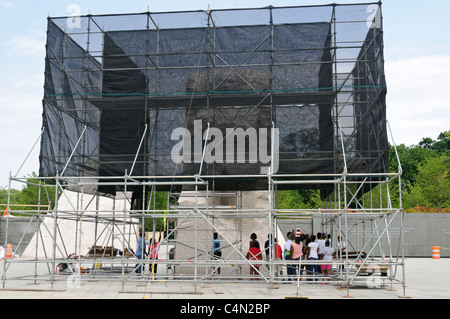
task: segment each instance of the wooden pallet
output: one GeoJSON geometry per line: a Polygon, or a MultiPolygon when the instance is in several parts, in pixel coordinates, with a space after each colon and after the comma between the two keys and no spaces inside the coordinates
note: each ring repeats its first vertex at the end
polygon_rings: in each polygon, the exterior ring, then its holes
{"type": "Polygon", "coordinates": [[[359,270],[358,274],[362,276],[367,276],[371,275],[375,273],[380,273],[381,275],[386,277],[390,268],[390,266],[389,265],[379,264],[365,264],[363,265],[357,265],[357,269],[359,269],[359,270]]]}

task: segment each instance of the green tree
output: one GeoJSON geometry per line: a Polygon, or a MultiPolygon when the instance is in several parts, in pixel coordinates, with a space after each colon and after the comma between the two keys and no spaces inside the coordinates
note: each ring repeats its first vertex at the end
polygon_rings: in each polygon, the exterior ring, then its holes
{"type": "Polygon", "coordinates": [[[317,190],[308,189],[304,190],[281,190],[277,192],[278,208],[281,209],[309,209],[320,208],[321,204],[320,192],[317,190]]]}
{"type": "Polygon", "coordinates": [[[448,154],[450,151],[450,131],[444,131],[446,132],[441,132],[438,137],[437,140],[434,140],[429,137],[423,138],[421,142],[419,142],[419,147],[433,150],[439,154],[448,154]]]}
{"type": "MultiPolygon", "coordinates": [[[[149,201],[148,208],[151,210],[158,210],[163,211],[156,214],[161,214],[161,218],[147,218],[145,221],[145,231],[152,232],[154,228],[156,232],[157,231],[164,229],[164,210],[168,209],[167,205],[168,203],[168,193],[163,191],[157,191],[153,193],[149,193],[149,201]]],[[[174,204],[174,200],[171,200],[169,205],[174,204]]],[[[166,218],[168,218],[169,213],[166,213],[166,218]]]]}
{"type": "Polygon", "coordinates": [[[440,212],[441,208],[445,208],[450,201],[450,163],[449,158],[445,155],[441,155],[436,157],[427,158],[424,163],[418,165],[418,172],[415,184],[409,184],[409,192],[405,194],[404,198],[405,200],[405,208],[412,208],[417,206],[434,207],[440,212]]]}
{"type": "Polygon", "coordinates": [[[450,131],[445,131],[447,132],[443,132],[438,136],[438,140],[434,143],[433,148],[438,152],[441,154],[449,154],[450,150],[450,131]]]}
{"type": "Polygon", "coordinates": [[[433,147],[433,145],[435,142],[434,140],[429,137],[425,137],[427,138],[423,138],[421,142],[419,142],[419,146],[423,148],[428,148],[428,149],[433,147]]]}
{"type": "MultiPolygon", "coordinates": [[[[403,144],[396,146],[398,155],[402,169],[402,190],[408,191],[410,185],[415,184],[418,173],[418,165],[422,163],[431,157],[435,157],[437,154],[435,150],[430,148],[426,148],[419,146],[412,146],[408,147],[403,144]]],[[[394,173],[399,172],[399,167],[397,158],[394,147],[390,145],[389,150],[389,168],[390,172],[394,173]]]]}
{"type": "MultiPolygon", "coordinates": [[[[0,188],[0,202],[1,206],[0,207],[2,214],[6,210],[6,206],[8,203],[8,197],[9,191],[8,193],[8,188],[4,187],[6,188],[0,188]]],[[[10,196],[10,204],[17,204],[19,203],[20,194],[21,194],[20,190],[15,189],[11,189],[10,196]]],[[[10,205],[10,208],[15,208],[11,205],[10,205]]]]}
{"type": "MultiPolygon", "coordinates": [[[[55,186],[53,185],[49,186],[49,185],[39,181],[37,174],[33,172],[32,174],[28,175],[27,182],[22,189],[20,193],[19,200],[19,204],[30,205],[48,205],[51,209],[54,205],[55,199],[55,186]]],[[[36,209],[35,207],[28,207],[27,210],[36,209]]]]}
{"type": "MultiPolygon", "coordinates": [[[[51,208],[55,200],[55,186],[50,186],[40,181],[35,172],[27,176],[27,182],[20,190],[12,188],[10,191],[10,209],[15,210],[37,210],[37,205],[41,205],[41,209],[45,209],[47,205],[51,208]],[[14,206],[19,205],[21,206],[14,206]]],[[[8,188],[0,188],[0,204],[5,205],[8,203],[8,188]]],[[[6,210],[6,206],[1,206],[2,211],[6,210]]]]}
{"type": "Polygon", "coordinates": [[[393,181],[389,183],[389,197],[388,194],[388,188],[386,183],[381,183],[375,187],[370,191],[364,194],[364,208],[385,208],[389,207],[388,203],[388,199],[390,199],[390,203],[392,207],[399,207],[399,194],[398,183],[393,181]]]}

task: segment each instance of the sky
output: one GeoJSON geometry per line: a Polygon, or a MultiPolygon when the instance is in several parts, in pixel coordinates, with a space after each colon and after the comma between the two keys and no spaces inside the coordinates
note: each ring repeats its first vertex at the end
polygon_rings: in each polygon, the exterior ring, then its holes
{"type": "MultiPolygon", "coordinates": [[[[127,1],[119,0],[98,1],[26,0],[0,0],[0,111],[2,132],[0,136],[0,187],[8,187],[9,176],[23,177],[39,170],[39,139],[42,123],[42,108],[47,17],[67,16],[73,13],[73,4],[80,9],[80,14],[109,14],[118,13],[199,10],[206,10],[209,6],[213,9],[242,8],[256,8],[270,5],[281,6],[339,3],[362,3],[367,1],[338,1],[277,0],[267,1],[263,0],[239,1],[205,0],[127,1]]],[[[387,117],[392,135],[391,144],[417,145],[425,136],[436,140],[439,133],[450,130],[450,21],[450,0],[435,0],[427,2],[415,0],[384,0],[383,5],[383,19],[385,54],[385,68],[388,91],[387,98],[387,117]]],[[[23,186],[13,183],[11,187],[20,188],[23,186]]]]}

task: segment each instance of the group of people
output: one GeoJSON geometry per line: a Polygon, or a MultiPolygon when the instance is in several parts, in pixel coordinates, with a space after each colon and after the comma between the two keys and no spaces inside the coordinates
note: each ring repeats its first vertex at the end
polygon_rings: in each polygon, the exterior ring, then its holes
{"type": "MultiPolygon", "coordinates": [[[[332,245],[331,240],[331,235],[319,232],[315,235],[302,234],[298,232],[291,231],[287,233],[287,239],[283,249],[279,244],[277,238],[273,239],[270,233],[262,251],[256,233],[251,233],[249,247],[246,256],[250,264],[250,272],[251,280],[257,279],[260,274],[261,261],[262,261],[264,252],[266,261],[270,260],[275,261],[274,265],[275,275],[283,277],[283,269],[281,261],[284,259],[292,262],[287,262],[287,275],[288,280],[295,280],[295,277],[302,274],[321,274],[329,277],[331,274],[332,262],[335,257],[335,250],[332,245]],[[302,264],[303,260],[313,261],[322,260],[323,262],[316,264],[312,263],[302,264]]],[[[161,237],[161,230],[157,240],[152,238],[147,250],[144,239],[141,234],[138,242],[138,246],[135,254],[137,259],[143,259],[147,258],[154,261],[158,259],[158,255],[161,237]]],[[[214,238],[212,250],[213,259],[220,259],[222,255],[221,245],[217,233],[214,233],[214,238]]],[[[336,246],[336,251],[342,254],[346,248],[345,244],[340,237],[337,237],[338,242],[336,246]]],[[[144,264],[140,263],[136,265],[136,273],[139,274],[144,270],[144,264]]],[[[152,273],[156,274],[157,270],[157,262],[152,262],[151,267],[152,273]]],[[[216,267],[215,272],[220,275],[220,267],[216,267]]]]}
{"type": "MultiPolygon", "coordinates": [[[[274,267],[275,275],[282,277],[283,273],[282,260],[287,260],[287,275],[288,280],[295,280],[295,277],[302,274],[321,274],[329,277],[331,274],[332,262],[335,257],[335,250],[332,245],[331,240],[331,235],[319,232],[315,235],[302,234],[298,232],[291,231],[287,233],[287,239],[283,249],[279,244],[277,238],[273,239],[270,233],[264,245],[264,251],[261,250],[261,246],[255,233],[250,234],[249,247],[246,256],[250,264],[250,272],[251,280],[257,279],[260,274],[261,261],[262,261],[264,252],[266,261],[271,260],[275,262],[274,267]],[[303,260],[313,261],[320,260],[324,261],[317,264],[313,263],[303,264],[303,260]]],[[[138,242],[138,246],[135,254],[137,259],[143,259],[147,258],[154,261],[158,259],[161,236],[160,230],[158,240],[152,238],[147,250],[144,239],[141,233],[138,242]]],[[[214,259],[220,259],[222,255],[222,251],[220,241],[216,232],[214,236],[212,251],[212,255],[214,259]]],[[[341,254],[345,251],[346,247],[340,237],[337,237],[338,242],[336,246],[336,251],[341,254]]],[[[136,273],[139,274],[144,270],[144,264],[140,263],[136,265],[136,273]]],[[[157,262],[152,262],[151,267],[152,273],[156,274],[157,270],[157,262]]],[[[216,267],[215,272],[220,275],[220,267],[216,267]]]]}
{"type": "MultiPolygon", "coordinates": [[[[331,235],[319,232],[316,235],[302,234],[298,232],[291,231],[287,233],[287,241],[285,242],[284,249],[279,245],[278,240],[269,234],[264,246],[264,250],[261,250],[261,246],[255,233],[251,233],[249,246],[246,257],[250,264],[250,272],[251,280],[256,279],[260,273],[261,262],[265,253],[266,262],[270,260],[275,261],[274,265],[275,275],[283,277],[283,271],[282,263],[278,262],[284,259],[292,262],[287,262],[287,270],[288,280],[295,279],[296,275],[315,274],[322,274],[325,278],[329,278],[331,274],[332,262],[335,257],[337,251],[342,254],[346,249],[345,244],[340,237],[337,237],[338,242],[335,249],[332,244],[331,235]],[[315,264],[314,263],[302,264],[302,260],[315,261],[322,260],[322,262],[315,264]]],[[[220,242],[217,237],[217,232],[214,236],[213,252],[216,259],[220,258],[221,253],[220,246],[220,242]]],[[[308,280],[319,280],[313,275],[312,278],[308,280]]],[[[220,268],[218,272],[220,275],[220,268]]]]}
{"type": "MultiPolygon", "coordinates": [[[[284,254],[286,260],[295,261],[287,265],[288,280],[297,275],[298,270],[302,274],[309,274],[313,275],[320,274],[330,277],[331,273],[332,263],[335,253],[335,251],[331,243],[331,236],[332,235],[318,232],[317,235],[301,234],[296,237],[294,231],[286,233],[288,239],[285,244],[284,254]],[[322,262],[317,264],[313,263],[301,264],[301,260],[315,261],[322,260],[322,262]]],[[[309,280],[318,280],[318,278],[314,276],[315,278],[309,280]]]]}

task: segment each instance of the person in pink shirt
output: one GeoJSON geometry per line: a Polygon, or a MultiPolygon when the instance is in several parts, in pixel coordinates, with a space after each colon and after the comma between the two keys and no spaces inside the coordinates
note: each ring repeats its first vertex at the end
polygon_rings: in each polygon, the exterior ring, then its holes
{"type": "Polygon", "coordinates": [[[322,259],[322,260],[327,262],[321,265],[321,269],[323,276],[327,275],[327,279],[329,282],[331,275],[332,264],[333,258],[334,250],[331,246],[330,248],[330,243],[331,242],[327,241],[323,250],[322,259]]]}
{"type": "Polygon", "coordinates": [[[148,248],[148,258],[153,261],[151,266],[152,268],[152,273],[155,274],[157,273],[158,251],[159,253],[161,236],[161,232],[160,230],[158,240],[155,242],[154,238],[151,238],[149,247],[148,248]]]}
{"type": "Polygon", "coordinates": [[[295,264],[295,268],[293,270],[293,275],[297,275],[297,271],[299,267],[299,262],[303,254],[302,251],[303,251],[303,247],[301,239],[301,237],[296,237],[294,241],[292,242],[291,247],[291,259],[297,261],[295,264]]]}

